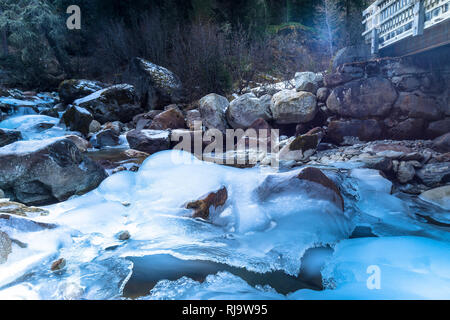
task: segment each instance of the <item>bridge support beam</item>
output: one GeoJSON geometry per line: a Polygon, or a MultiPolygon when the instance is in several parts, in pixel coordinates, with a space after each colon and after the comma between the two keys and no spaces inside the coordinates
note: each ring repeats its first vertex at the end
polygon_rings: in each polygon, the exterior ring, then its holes
{"type": "Polygon", "coordinates": [[[378,54],[379,44],[379,36],[378,31],[375,27],[372,31],[371,38],[371,53],[372,55],[376,55],[378,54]]]}
{"type": "Polygon", "coordinates": [[[422,0],[415,0],[415,2],[413,10],[414,15],[413,26],[413,36],[423,35],[425,18],[425,14],[424,1],[422,0]]]}

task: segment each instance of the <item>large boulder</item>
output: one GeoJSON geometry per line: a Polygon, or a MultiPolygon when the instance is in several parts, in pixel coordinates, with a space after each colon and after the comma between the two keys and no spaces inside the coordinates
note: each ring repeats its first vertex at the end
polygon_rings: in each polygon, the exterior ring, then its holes
{"type": "Polygon", "coordinates": [[[119,143],[119,136],[115,130],[111,129],[105,129],[93,135],[90,140],[91,145],[96,148],[100,149],[106,147],[117,146],[119,143]]]}
{"type": "Polygon", "coordinates": [[[410,93],[402,92],[399,96],[397,101],[395,104],[395,109],[399,110],[406,115],[411,118],[418,118],[428,120],[440,120],[443,116],[443,110],[437,100],[429,96],[424,95],[419,93],[410,93]]]}
{"type": "Polygon", "coordinates": [[[154,64],[142,58],[135,58],[130,64],[128,69],[124,76],[125,82],[134,85],[138,96],[144,109],[148,110],[160,107],[162,107],[167,104],[180,102],[182,95],[182,84],[179,78],[171,71],[163,67],[154,64]]]}
{"type": "Polygon", "coordinates": [[[83,98],[74,101],[74,105],[85,108],[92,112],[94,119],[102,123],[117,121],[120,121],[124,123],[131,121],[134,116],[145,112],[137,102],[138,102],[135,90],[133,86],[126,84],[118,84],[93,93],[83,98]]]}
{"type": "Polygon", "coordinates": [[[313,72],[299,72],[295,74],[295,87],[297,91],[306,91],[315,94],[323,81],[323,77],[322,74],[317,74],[313,72]]]}
{"type": "Polygon", "coordinates": [[[155,116],[148,129],[156,130],[179,129],[185,128],[186,124],[182,112],[175,108],[171,108],[155,116]]]}
{"type": "Polygon", "coordinates": [[[359,45],[353,46],[345,47],[339,50],[336,54],[332,62],[332,66],[334,70],[340,66],[346,63],[358,62],[362,61],[366,61],[370,59],[370,48],[366,45],[359,45]]]}
{"type": "Polygon", "coordinates": [[[312,121],[318,112],[316,97],[313,93],[303,91],[299,92],[295,90],[283,90],[272,96],[271,110],[274,120],[279,124],[291,124],[306,123],[312,121]]]}
{"type": "Polygon", "coordinates": [[[312,167],[306,167],[300,171],[297,175],[287,174],[274,174],[268,175],[262,183],[255,190],[257,197],[262,201],[269,201],[275,197],[279,196],[286,192],[304,192],[308,194],[308,197],[321,200],[326,200],[331,202],[338,208],[343,211],[344,207],[344,200],[338,186],[319,169],[312,167]]]}
{"type": "Polygon", "coordinates": [[[446,210],[450,210],[450,185],[446,185],[448,186],[444,186],[436,188],[423,192],[419,197],[423,200],[439,206],[446,210]]]}
{"type": "Polygon", "coordinates": [[[77,135],[68,135],[64,138],[71,140],[77,147],[82,153],[87,152],[88,149],[92,147],[92,146],[88,141],[81,137],[77,135]]]}
{"type": "Polygon", "coordinates": [[[240,128],[246,129],[257,119],[261,118],[265,120],[270,120],[271,118],[270,109],[271,95],[266,95],[258,99],[253,93],[248,93],[239,97],[232,101],[227,109],[226,114],[229,125],[235,129],[240,128]]]}
{"type": "Polygon", "coordinates": [[[397,178],[400,183],[404,184],[410,181],[414,178],[415,174],[415,170],[413,165],[409,162],[401,161],[397,169],[397,178]]]}
{"type": "Polygon", "coordinates": [[[450,162],[443,162],[441,163],[430,163],[423,166],[420,170],[416,171],[416,174],[421,181],[426,185],[430,187],[436,187],[442,184],[450,182],[450,162]]]}
{"type": "Polygon", "coordinates": [[[347,117],[363,119],[369,117],[384,117],[388,115],[393,105],[397,98],[397,93],[389,80],[378,77],[362,79],[349,82],[344,85],[334,88],[327,100],[327,107],[332,111],[342,116],[347,117]]]}
{"type": "Polygon", "coordinates": [[[59,96],[62,102],[66,104],[70,104],[77,99],[87,96],[93,93],[103,89],[107,87],[107,85],[103,83],[97,81],[78,79],[72,79],[70,80],[65,80],[60,83],[58,90],[59,96]]]}
{"type": "Polygon", "coordinates": [[[202,119],[203,125],[208,129],[215,129],[219,130],[223,132],[227,129],[226,112],[229,106],[229,102],[225,97],[218,95],[214,93],[211,93],[199,100],[199,109],[202,119]]]}
{"type": "Polygon", "coordinates": [[[313,133],[307,133],[290,139],[291,141],[282,148],[279,153],[279,159],[282,160],[288,161],[292,160],[297,161],[304,161],[308,160],[310,156],[314,154],[320,142],[324,135],[322,128],[318,128],[317,132],[313,133]]]}
{"type": "Polygon", "coordinates": [[[443,135],[450,132],[450,117],[447,117],[447,118],[429,123],[429,124],[426,130],[427,137],[433,139],[435,138],[443,135]]]}
{"type": "Polygon", "coordinates": [[[322,87],[318,89],[316,94],[318,102],[326,102],[327,99],[330,93],[330,91],[329,89],[325,87],[322,87]]]}
{"type": "Polygon", "coordinates": [[[186,124],[188,129],[193,130],[197,129],[196,127],[196,123],[198,123],[202,121],[202,119],[200,111],[198,109],[194,109],[186,112],[186,124]]]}
{"type": "Polygon", "coordinates": [[[151,154],[161,151],[170,149],[170,136],[169,131],[159,130],[132,130],[127,133],[126,137],[129,144],[130,148],[151,154]]]}
{"type": "Polygon", "coordinates": [[[16,130],[4,129],[0,129],[0,147],[2,147],[20,140],[22,139],[22,135],[20,131],[16,130]]]}
{"type": "Polygon", "coordinates": [[[450,152],[450,133],[447,133],[433,140],[433,149],[443,153],[450,152]]]}
{"type": "Polygon", "coordinates": [[[349,120],[341,120],[331,121],[328,127],[327,137],[334,142],[339,144],[343,142],[345,137],[358,137],[359,140],[364,141],[371,141],[378,140],[383,137],[383,132],[382,128],[380,124],[377,120],[373,119],[362,120],[354,119],[349,120]]]}
{"type": "Polygon", "coordinates": [[[404,75],[400,76],[396,76],[391,79],[392,82],[396,88],[400,91],[405,91],[410,92],[419,89],[421,83],[419,79],[412,75],[404,75]]]}
{"type": "Polygon", "coordinates": [[[62,116],[62,120],[67,127],[71,130],[80,132],[84,135],[88,135],[90,130],[89,131],[90,125],[94,118],[90,112],[86,109],[82,107],[72,105],[66,110],[62,116]]]}
{"type": "Polygon", "coordinates": [[[97,187],[107,176],[104,170],[91,160],[82,154],[73,141],[64,138],[55,138],[38,141],[19,141],[4,147],[0,149],[0,188],[6,193],[7,197],[28,205],[39,205],[63,201],[73,195],[85,193],[97,187]]]}
{"type": "Polygon", "coordinates": [[[423,119],[418,119],[410,118],[403,121],[396,123],[395,125],[388,129],[386,134],[388,138],[395,140],[404,140],[423,139],[424,135],[423,128],[424,130],[425,122],[423,119]]]}

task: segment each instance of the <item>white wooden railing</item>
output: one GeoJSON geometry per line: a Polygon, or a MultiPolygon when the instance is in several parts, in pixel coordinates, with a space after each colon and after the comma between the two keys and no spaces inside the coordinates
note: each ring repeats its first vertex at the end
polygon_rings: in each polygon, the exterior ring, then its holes
{"type": "Polygon", "coordinates": [[[402,39],[413,36],[422,35],[424,30],[444,21],[450,19],[450,0],[377,0],[363,12],[363,23],[366,30],[362,34],[367,44],[371,45],[372,54],[376,54],[378,50],[393,44],[402,39]]]}

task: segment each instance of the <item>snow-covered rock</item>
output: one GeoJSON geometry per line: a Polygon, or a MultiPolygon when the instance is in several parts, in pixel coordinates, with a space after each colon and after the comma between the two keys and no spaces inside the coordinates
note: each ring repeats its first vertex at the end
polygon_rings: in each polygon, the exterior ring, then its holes
{"type": "Polygon", "coordinates": [[[131,121],[135,115],[145,112],[142,108],[138,101],[135,89],[133,86],[126,84],[118,84],[95,92],[87,96],[74,101],[74,105],[87,109],[93,114],[95,120],[99,121],[101,123],[116,121],[127,122],[131,121]]]}
{"type": "Polygon", "coordinates": [[[0,149],[0,188],[11,198],[26,204],[43,204],[65,200],[75,194],[79,194],[94,189],[106,176],[105,172],[91,160],[85,157],[71,140],[64,138],[53,138],[45,140],[37,141],[33,140],[16,142],[0,149]]]}
{"type": "Polygon", "coordinates": [[[138,97],[148,110],[153,109],[156,107],[162,107],[171,103],[175,103],[180,102],[182,95],[182,84],[179,78],[171,71],[161,66],[159,66],[141,58],[135,58],[130,64],[124,78],[125,82],[132,84],[136,89],[138,97]]]}

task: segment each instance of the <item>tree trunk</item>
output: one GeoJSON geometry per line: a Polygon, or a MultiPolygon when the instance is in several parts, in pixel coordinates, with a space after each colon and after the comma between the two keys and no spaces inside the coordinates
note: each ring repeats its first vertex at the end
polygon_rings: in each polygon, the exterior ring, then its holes
{"type": "MultiPolygon", "coordinates": [[[[9,54],[8,46],[7,35],[7,27],[5,26],[1,31],[2,50],[2,54],[5,56],[9,54]]],[[[0,8],[0,16],[3,12],[0,8]]]]}
{"type": "Polygon", "coordinates": [[[2,41],[2,47],[3,55],[5,56],[9,54],[8,44],[7,37],[7,32],[6,28],[4,28],[1,33],[2,41]]]}

